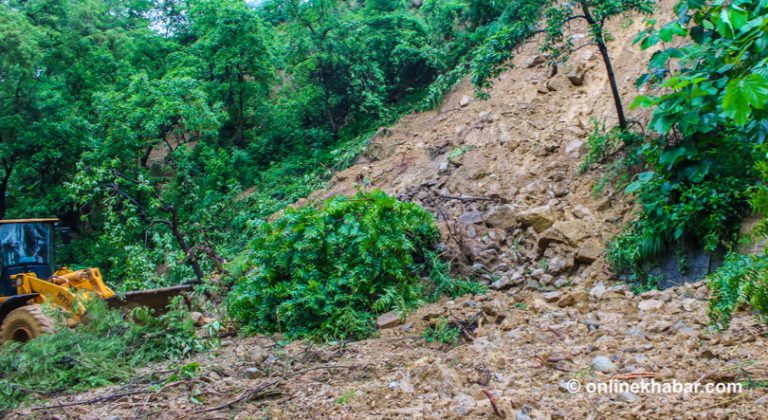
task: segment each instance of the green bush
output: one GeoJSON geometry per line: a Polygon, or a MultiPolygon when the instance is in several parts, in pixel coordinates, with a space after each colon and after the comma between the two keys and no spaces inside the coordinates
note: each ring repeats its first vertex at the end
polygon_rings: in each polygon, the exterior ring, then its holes
{"type": "Polygon", "coordinates": [[[10,409],[37,394],[42,395],[58,392],[63,390],[80,391],[95,387],[108,385],[129,379],[134,368],[159,360],[181,358],[193,352],[203,350],[210,344],[196,335],[192,320],[185,308],[180,297],[172,302],[168,312],[158,316],[145,308],[136,308],[126,320],[122,313],[108,309],[104,301],[94,301],[87,304],[87,319],[75,328],[70,329],[62,325],[56,334],[45,335],[26,343],[7,343],[0,346],[0,410],[10,409]]]}
{"type": "Polygon", "coordinates": [[[274,222],[261,222],[248,250],[252,268],[239,279],[229,296],[229,313],[250,332],[283,332],[290,338],[304,337],[325,340],[365,338],[374,331],[376,314],[395,309],[402,313],[412,309],[424,301],[434,301],[442,294],[454,295],[480,290],[477,284],[452,279],[448,274],[448,267],[440,259],[433,246],[439,239],[439,232],[431,215],[418,205],[399,201],[379,190],[350,197],[338,196],[317,207],[309,206],[288,210],[274,222]]]}
{"type": "Polygon", "coordinates": [[[632,176],[632,170],[643,162],[637,148],[644,142],[642,135],[630,129],[622,129],[618,126],[608,130],[605,125],[593,120],[593,131],[588,138],[587,145],[587,152],[579,169],[581,173],[585,173],[597,164],[606,164],[603,170],[604,174],[593,187],[593,192],[596,196],[602,194],[608,184],[613,184],[618,188],[625,186],[632,176]]]}
{"type": "Polygon", "coordinates": [[[734,233],[747,207],[743,198],[749,184],[747,180],[737,177],[726,177],[695,183],[671,181],[667,177],[648,174],[647,180],[641,175],[642,186],[634,190],[636,183],[630,184],[629,189],[637,194],[638,212],[636,218],[618,235],[609,243],[608,256],[614,270],[619,273],[629,269],[641,273],[651,263],[672,247],[681,245],[688,241],[698,242],[710,253],[723,244],[732,243],[735,238],[734,233]]]}

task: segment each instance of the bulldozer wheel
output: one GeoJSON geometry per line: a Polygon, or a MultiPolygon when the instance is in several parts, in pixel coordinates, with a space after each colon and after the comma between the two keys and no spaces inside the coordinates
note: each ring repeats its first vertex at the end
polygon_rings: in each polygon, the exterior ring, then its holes
{"type": "Polygon", "coordinates": [[[20,307],[10,312],[5,319],[0,329],[0,342],[9,341],[26,342],[43,334],[54,332],[54,326],[52,320],[46,315],[42,311],[39,305],[33,304],[24,306],[20,307]]]}

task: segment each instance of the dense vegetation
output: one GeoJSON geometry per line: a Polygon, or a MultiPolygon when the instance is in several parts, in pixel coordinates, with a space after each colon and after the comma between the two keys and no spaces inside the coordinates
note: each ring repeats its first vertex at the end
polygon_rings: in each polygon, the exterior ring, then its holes
{"type": "Polygon", "coordinates": [[[433,301],[442,295],[460,295],[481,289],[477,283],[452,279],[447,267],[435,249],[440,236],[431,214],[416,204],[401,202],[378,190],[347,198],[342,196],[332,199],[316,208],[307,206],[295,210],[290,209],[273,222],[261,223],[245,257],[252,264],[230,294],[230,313],[248,329],[256,331],[283,332],[288,338],[307,337],[328,340],[365,338],[375,330],[375,314],[393,310],[404,314],[425,301],[433,301]]]}
{"type": "MultiPolygon", "coordinates": [[[[205,292],[237,283],[229,299],[232,315],[251,331],[284,331],[288,336],[327,339],[359,338],[372,333],[374,315],[392,309],[402,312],[436,296],[477,289],[448,277],[448,269],[434,249],[438,234],[431,217],[422,209],[376,192],[288,212],[273,224],[263,220],[324,184],[332,173],[350,164],[378,128],[405,113],[437,106],[445,93],[468,73],[484,89],[510,56],[512,48],[532,33],[543,4],[533,0],[452,0],[398,1],[274,0],[253,8],[241,0],[0,0],[0,218],[58,217],[76,234],[74,244],[56,250],[60,264],[102,267],[110,284],[122,291],[161,286],[193,279],[203,280],[205,292]],[[206,282],[213,273],[224,275],[224,282],[206,282]],[[301,255],[301,262],[286,259],[301,255]]],[[[208,344],[196,337],[187,314],[178,307],[160,318],[137,311],[138,324],[97,306],[90,309],[91,322],[27,344],[3,346],[0,356],[1,410],[27,398],[65,389],[79,390],[127,379],[133,368],[160,359],[181,357],[208,344]]]]}
{"type": "MultiPolygon", "coordinates": [[[[586,20],[609,75],[619,127],[596,127],[583,168],[608,163],[608,177],[638,203],[636,218],[608,245],[613,271],[643,283],[658,256],[693,244],[710,252],[727,250],[725,264],[710,277],[712,319],[726,326],[734,311],[746,305],[768,316],[768,253],[735,254],[739,222],[751,211],[764,217],[768,208],[768,108],[768,3],[764,0],[680,0],[675,21],[661,25],[652,19],[637,39],[640,49],[655,49],[647,72],[637,83],[649,91],[631,105],[649,108],[653,115],[645,131],[626,117],[607,48],[606,21],[625,12],[651,13],[654,1],[585,0],[550,3],[531,0],[454,0],[394,1],[275,0],[254,8],[239,0],[0,0],[0,217],[58,216],[77,233],[74,247],[59,250],[64,262],[102,267],[118,290],[162,286],[219,272],[233,287],[226,300],[229,313],[248,332],[281,332],[288,338],[340,340],[365,338],[375,330],[375,316],[391,310],[404,314],[423,302],[479,289],[475,284],[451,278],[435,247],[440,237],[431,216],[422,208],[373,191],[286,211],[270,222],[264,219],[322,185],[332,172],[350,164],[378,127],[407,112],[435,107],[452,86],[468,75],[483,97],[493,79],[508,66],[515,46],[535,32],[545,32],[543,48],[552,63],[564,60],[577,46],[563,32],[569,21],[586,20]]],[[[205,349],[210,343],[198,336],[180,302],[162,317],[137,309],[128,319],[94,302],[89,310],[91,321],[20,347],[12,343],[0,350],[0,411],[28,398],[64,389],[78,390],[125,380],[136,366],[205,349]]],[[[425,340],[455,345],[461,332],[443,319],[425,332],[425,340]]],[[[768,220],[754,230],[758,239],[768,239],[768,220]]]]}
{"type": "Polygon", "coordinates": [[[530,0],[383,1],[275,0],[251,8],[242,0],[8,0],[0,3],[0,217],[58,216],[76,232],[77,244],[58,253],[66,263],[102,267],[110,281],[124,290],[203,278],[246,244],[251,220],[265,217],[322,185],[332,172],[350,164],[376,129],[408,111],[436,106],[446,91],[469,72],[480,86],[499,72],[491,64],[505,63],[515,45],[532,32],[543,4],[530,0]]]}
{"type": "MultiPolygon", "coordinates": [[[[651,19],[647,29],[637,36],[637,43],[644,49],[660,46],[651,59],[648,72],[638,80],[638,86],[648,85],[654,94],[638,97],[632,105],[651,108],[653,112],[647,136],[621,129],[596,133],[591,140],[590,160],[599,161],[598,156],[613,155],[618,173],[626,180],[628,174],[636,174],[624,191],[635,195],[638,206],[637,218],[610,244],[609,257],[616,273],[631,273],[636,280],[644,281],[647,271],[663,253],[693,244],[713,253],[718,250],[733,251],[738,243],[738,226],[750,209],[763,216],[768,209],[765,186],[767,164],[765,143],[768,127],[766,104],[768,100],[768,5],[763,1],[706,2],[698,0],[683,0],[676,5],[677,20],[660,26],[651,19]]],[[[709,281],[714,294],[711,310],[714,320],[727,323],[733,311],[746,303],[764,313],[768,305],[768,288],[765,255],[743,256],[732,254],[709,281]]],[[[759,237],[766,237],[765,221],[754,232],[759,237]]]]}

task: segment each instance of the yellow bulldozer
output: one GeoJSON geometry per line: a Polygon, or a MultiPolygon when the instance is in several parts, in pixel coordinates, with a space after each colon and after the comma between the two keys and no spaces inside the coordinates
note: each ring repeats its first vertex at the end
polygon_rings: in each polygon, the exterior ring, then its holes
{"type": "Polygon", "coordinates": [[[99,269],[91,268],[74,271],[56,267],[54,256],[54,235],[58,219],[26,219],[22,220],[0,220],[0,343],[7,341],[24,342],[46,333],[54,332],[54,324],[41,308],[42,304],[47,303],[57,306],[70,313],[70,324],[76,324],[85,313],[84,301],[96,298],[106,300],[111,307],[127,307],[146,306],[159,309],[165,308],[171,297],[192,289],[191,284],[158,289],[129,292],[118,296],[103,280],[99,269]]]}

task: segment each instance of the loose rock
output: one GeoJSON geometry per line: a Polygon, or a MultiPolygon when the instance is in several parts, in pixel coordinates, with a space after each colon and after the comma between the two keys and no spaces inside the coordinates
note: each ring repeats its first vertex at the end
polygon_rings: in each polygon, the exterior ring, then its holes
{"type": "Polygon", "coordinates": [[[605,373],[614,373],[618,371],[618,367],[606,356],[596,356],[592,361],[591,366],[597,371],[605,373]]]}
{"type": "Polygon", "coordinates": [[[377,325],[379,329],[384,329],[393,328],[401,324],[401,318],[396,311],[390,311],[377,317],[377,325]]]}

